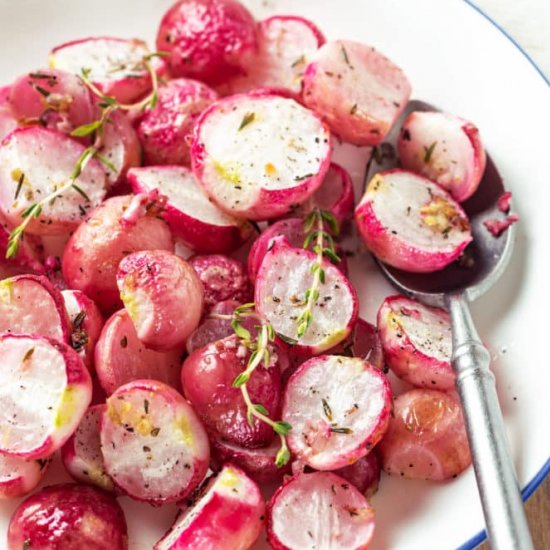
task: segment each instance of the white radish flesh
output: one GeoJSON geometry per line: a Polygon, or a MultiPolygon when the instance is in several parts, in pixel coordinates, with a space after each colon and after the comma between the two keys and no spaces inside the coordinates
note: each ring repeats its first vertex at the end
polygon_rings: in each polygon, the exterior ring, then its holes
{"type": "Polygon", "coordinates": [[[16,129],[18,125],[18,123],[13,112],[9,98],[10,94],[10,86],[0,87],[0,142],[12,131],[16,129]]]}
{"type": "Polygon", "coordinates": [[[26,495],[36,488],[43,478],[49,464],[49,459],[40,459],[34,460],[8,456],[0,453],[0,500],[17,498],[26,495]]]}

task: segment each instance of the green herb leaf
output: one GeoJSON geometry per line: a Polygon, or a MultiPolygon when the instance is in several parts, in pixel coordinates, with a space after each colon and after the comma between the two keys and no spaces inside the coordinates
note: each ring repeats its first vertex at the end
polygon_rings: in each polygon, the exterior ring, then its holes
{"type": "Polygon", "coordinates": [[[234,380],[232,384],[233,387],[238,388],[247,383],[250,377],[250,375],[246,372],[241,372],[234,380]]]}
{"type": "Polygon", "coordinates": [[[254,426],[254,420],[253,411],[252,409],[248,409],[246,414],[248,423],[252,429],[254,426]]]}
{"type": "Polygon", "coordinates": [[[71,136],[76,137],[84,137],[90,135],[96,131],[103,124],[103,120],[97,120],[90,123],[82,125],[74,129],[70,134],[71,136]]]}
{"type": "Polygon", "coordinates": [[[156,51],[147,55],[142,58],[146,61],[149,61],[156,57],[161,58],[170,56],[170,52],[164,51],[156,51]]]}
{"type": "Polygon", "coordinates": [[[251,339],[251,335],[249,331],[241,325],[239,319],[234,317],[231,321],[231,326],[237,336],[242,339],[249,341],[251,339]]]}
{"type": "Polygon", "coordinates": [[[311,230],[318,219],[318,210],[316,209],[314,210],[308,214],[304,220],[304,232],[307,233],[311,230]]]}
{"type": "Polygon", "coordinates": [[[275,463],[277,468],[281,468],[282,467],[288,463],[290,459],[290,453],[287,447],[285,446],[286,447],[281,447],[276,456],[276,458],[275,463]]]}
{"type": "Polygon", "coordinates": [[[327,224],[329,228],[333,235],[338,236],[340,229],[338,221],[332,213],[323,209],[320,213],[322,218],[327,224]]]}
{"type": "Polygon", "coordinates": [[[75,183],[73,183],[72,186],[72,188],[80,194],[87,202],[91,202],[91,201],[88,195],[75,183]]]}
{"type": "Polygon", "coordinates": [[[276,423],[275,421],[273,428],[276,433],[280,435],[286,436],[292,429],[292,427],[289,423],[282,421],[277,421],[276,423]]]}
{"type": "Polygon", "coordinates": [[[319,271],[319,280],[323,285],[325,282],[325,273],[324,269],[321,268],[319,271]]]}
{"type": "Polygon", "coordinates": [[[97,153],[96,153],[95,157],[103,164],[112,172],[116,174],[117,173],[117,169],[111,161],[107,159],[104,155],[97,153]]]}
{"type": "Polygon", "coordinates": [[[293,346],[297,344],[298,342],[297,340],[289,337],[279,333],[277,335],[279,339],[283,341],[286,344],[290,346],[293,346]]]}
{"type": "Polygon", "coordinates": [[[341,260],[341,259],[332,249],[328,248],[324,248],[323,251],[323,256],[327,257],[333,264],[338,264],[341,260]]]}
{"type": "Polygon", "coordinates": [[[244,116],[238,129],[238,132],[242,130],[247,126],[254,121],[255,117],[255,113],[253,112],[247,112],[244,116]]]}
{"type": "Polygon", "coordinates": [[[269,411],[263,406],[260,404],[255,404],[254,407],[256,411],[263,415],[267,416],[269,415],[269,411]]]}

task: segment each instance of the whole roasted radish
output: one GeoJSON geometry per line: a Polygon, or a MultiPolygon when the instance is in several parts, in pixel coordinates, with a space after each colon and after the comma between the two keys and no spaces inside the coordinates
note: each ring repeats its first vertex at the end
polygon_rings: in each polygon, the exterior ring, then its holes
{"type": "Polygon", "coordinates": [[[381,472],[381,468],[380,461],[376,452],[371,452],[348,466],[335,470],[334,473],[345,479],[358,489],[360,493],[369,498],[378,490],[381,472]]]}

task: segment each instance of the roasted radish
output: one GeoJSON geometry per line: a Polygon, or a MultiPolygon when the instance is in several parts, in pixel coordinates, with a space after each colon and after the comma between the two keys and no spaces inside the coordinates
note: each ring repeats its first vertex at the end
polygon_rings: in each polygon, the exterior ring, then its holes
{"type": "Polygon", "coordinates": [[[289,212],[293,205],[303,202],[312,195],[321,184],[329,165],[331,152],[330,133],[317,115],[290,99],[268,93],[235,95],[218,101],[205,110],[197,121],[191,153],[194,172],[208,194],[221,208],[237,216],[258,220],[273,218],[289,212]]]}
{"type": "Polygon", "coordinates": [[[186,497],[202,480],[207,472],[209,460],[209,445],[206,433],[197,416],[187,401],[171,387],[153,380],[139,380],[122,386],[107,401],[107,409],[103,414],[100,435],[105,468],[115,484],[133,498],[158,505],[167,502],[176,502],[186,497]]]}
{"type": "Polygon", "coordinates": [[[107,491],[114,491],[114,485],[112,480],[106,472],[100,443],[100,428],[102,415],[106,409],[106,405],[100,404],[89,407],[75,431],[61,449],[61,455],[63,463],[68,473],[78,482],[95,485],[107,491]]]}
{"type": "Polygon", "coordinates": [[[42,480],[49,464],[49,459],[40,459],[34,460],[8,456],[0,453],[0,500],[5,499],[10,499],[23,496],[34,490],[42,480]]]}
{"type": "Polygon", "coordinates": [[[451,365],[452,340],[449,314],[445,310],[429,307],[403,296],[393,296],[385,299],[378,312],[378,328],[384,351],[384,356],[387,364],[397,376],[415,386],[443,390],[454,389],[456,376],[451,365]]]}
{"type": "Polygon", "coordinates": [[[344,479],[330,472],[315,472],[307,474],[300,474],[287,480],[274,494],[268,505],[268,540],[275,550],[329,549],[334,550],[364,550],[369,546],[374,530],[374,511],[364,496],[352,485],[344,479]]]}
{"type": "Polygon", "coordinates": [[[357,145],[376,145],[382,142],[408,101],[411,91],[411,85],[400,68],[373,48],[360,43],[343,40],[337,40],[326,44],[320,48],[313,62],[307,67],[303,79],[302,97],[305,104],[319,114],[342,140],[357,145]]]}
{"type": "Polygon", "coordinates": [[[243,5],[236,0],[178,0],[164,15],[159,27],[156,42],[157,50],[170,53],[167,61],[173,76],[194,78],[212,84],[221,83],[229,77],[243,72],[248,60],[255,54],[257,47],[256,26],[253,17],[243,5]]]}
{"type": "MultiPolygon", "coordinates": [[[[25,211],[70,180],[79,159],[85,151],[85,147],[73,139],[59,132],[39,127],[30,127],[16,130],[6,137],[0,146],[0,208],[9,223],[16,227],[22,222],[25,211]]],[[[91,159],[82,171],[73,187],[69,187],[55,199],[43,204],[38,216],[34,215],[26,229],[28,233],[43,235],[62,234],[77,227],[89,210],[100,204],[106,193],[106,177],[101,165],[96,159],[91,159]]]]}
{"type": "Polygon", "coordinates": [[[459,257],[472,239],[469,221],[459,204],[444,190],[436,184],[418,175],[402,170],[391,170],[375,175],[368,184],[367,189],[355,212],[355,219],[360,236],[373,254],[382,261],[394,267],[411,272],[431,272],[443,269],[459,257]]]}
{"type": "Polygon", "coordinates": [[[217,303],[228,300],[233,300],[243,304],[251,301],[253,297],[253,289],[246,272],[246,267],[239,261],[229,257],[221,255],[205,255],[192,257],[189,262],[197,274],[203,286],[204,290],[205,311],[209,312],[217,303]]]}
{"type": "Polygon", "coordinates": [[[2,433],[0,440],[0,453],[26,458],[45,458],[61,447],[75,429],[91,400],[92,392],[91,378],[85,366],[74,350],[62,343],[47,337],[25,335],[3,334],[0,338],[0,355],[3,361],[3,366],[0,370],[0,402],[2,433]]]}
{"type": "Polygon", "coordinates": [[[326,259],[318,264],[317,255],[307,250],[294,248],[279,238],[272,245],[270,250],[266,253],[257,276],[255,291],[255,300],[258,310],[271,324],[277,333],[288,342],[292,342],[294,349],[302,353],[318,354],[333,347],[344,340],[352,330],[357,318],[357,295],[351,284],[341,271],[326,259]],[[318,297],[308,301],[312,283],[315,279],[315,265],[319,265],[324,274],[317,287],[318,297]],[[304,331],[304,319],[306,315],[310,318],[304,331]]]}
{"type": "Polygon", "coordinates": [[[391,408],[391,391],[387,379],[380,371],[361,359],[328,355],[311,359],[301,365],[288,381],[283,398],[282,419],[291,425],[292,429],[287,437],[290,450],[303,462],[315,469],[326,470],[341,468],[366,455],[382,437],[387,429],[391,408]]]}
{"type": "Polygon", "coordinates": [[[93,487],[74,484],[62,484],[48,487],[29,497],[17,508],[9,523],[7,546],[7,550],[106,550],[127,550],[128,546],[126,521],[122,509],[114,497],[105,492],[93,487]]]}
{"type": "Polygon", "coordinates": [[[19,275],[14,277],[0,281],[0,333],[32,333],[53,338],[68,343],[71,335],[71,323],[66,311],[62,295],[50,282],[45,276],[19,275]]]}
{"type": "Polygon", "coordinates": [[[9,97],[11,88],[8,86],[0,87],[0,142],[12,131],[16,129],[18,125],[18,122],[12,109],[9,97]]]}
{"type": "Polygon", "coordinates": [[[142,116],[137,127],[139,138],[143,147],[145,163],[149,165],[188,165],[190,161],[190,154],[187,139],[191,136],[194,124],[198,116],[205,108],[218,99],[218,94],[206,85],[195,80],[187,79],[176,79],[168,82],[163,86],[159,88],[157,105],[142,116]]]}
{"type": "Polygon", "coordinates": [[[440,481],[455,477],[470,465],[471,459],[461,408],[456,395],[433,390],[413,389],[397,397],[393,402],[394,413],[390,421],[388,430],[378,447],[383,469],[386,473],[410,478],[425,479],[440,481]]]}
{"type": "Polygon", "coordinates": [[[230,464],[225,466],[216,477],[209,479],[201,489],[197,500],[179,516],[169,532],[154,546],[154,550],[212,550],[216,549],[231,550],[242,550],[250,548],[259,536],[264,524],[265,505],[258,486],[239,469],[230,464]]]}
{"type": "Polygon", "coordinates": [[[168,198],[164,216],[172,231],[183,243],[196,252],[201,253],[231,252],[245,242],[253,232],[252,226],[244,220],[238,219],[224,212],[211,202],[188,168],[176,166],[161,166],[155,167],[136,168],[129,171],[128,178],[135,193],[157,190],[168,198]]]}
{"type": "Polygon", "coordinates": [[[372,452],[349,465],[334,471],[334,473],[345,479],[354,485],[360,492],[369,498],[377,491],[380,479],[381,469],[380,462],[376,452],[372,452]]]}
{"type": "Polygon", "coordinates": [[[472,123],[449,113],[437,112],[417,112],[410,113],[404,122],[398,142],[398,152],[401,165],[406,169],[420,174],[437,183],[447,190],[457,202],[461,202],[473,195],[479,185],[485,169],[486,155],[478,130],[472,123]]]}
{"type": "Polygon", "coordinates": [[[197,327],[201,319],[203,308],[203,287],[195,271],[191,265],[174,254],[160,249],[133,253],[123,258],[119,265],[117,273],[117,283],[123,303],[135,327],[137,336],[147,347],[159,351],[167,351],[184,345],[187,338],[197,327]]]}
{"type": "Polygon", "coordinates": [[[120,196],[108,199],[91,214],[75,231],[65,249],[62,262],[63,274],[70,288],[82,291],[92,299],[103,311],[108,313],[122,307],[116,282],[116,273],[118,265],[124,256],[140,250],[174,250],[174,243],[169,229],[166,223],[158,217],[158,210],[153,199],[143,196],[134,197],[128,196],[120,196]]]}
{"type": "Polygon", "coordinates": [[[101,386],[107,395],[111,394],[119,387],[131,381],[141,379],[155,379],[179,388],[179,375],[181,363],[182,348],[176,349],[166,352],[160,352],[149,349],[138,339],[134,325],[127,311],[123,310],[114,314],[108,319],[103,328],[95,349],[95,369],[101,386]]]}
{"type": "MultiPolygon", "coordinates": [[[[254,417],[252,424],[247,420],[247,407],[240,389],[233,386],[234,379],[246,368],[251,352],[233,335],[194,351],[184,362],[181,375],[184,395],[191,403],[213,438],[222,438],[237,445],[254,448],[269,444],[274,436],[273,428],[254,417]]],[[[268,368],[261,367],[253,371],[247,384],[247,390],[253,403],[260,405],[267,410],[266,415],[273,419],[279,416],[281,388],[280,378],[279,351],[274,349],[270,352],[271,362],[268,368]]]]}

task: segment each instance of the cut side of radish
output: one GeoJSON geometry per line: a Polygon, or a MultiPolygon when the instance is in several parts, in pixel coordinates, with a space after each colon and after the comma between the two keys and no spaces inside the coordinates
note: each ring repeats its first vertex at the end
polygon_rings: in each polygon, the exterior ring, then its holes
{"type": "Polygon", "coordinates": [[[107,401],[107,409],[103,414],[100,434],[102,451],[106,470],[116,484],[133,498],[157,505],[182,500],[202,481],[207,471],[210,456],[208,438],[200,421],[188,402],[172,388],[160,382],[149,380],[139,380],[120,387],[107,401]]]}
{"type": "Polygon", "coordinates": [[[203,112],[197,122],[192,148],[192,164],[195,174],[211,198],[223,209],[237,216],[258,220],[272,218],[289,212],[292,206],[305,201],[321,184],[329,165],[331,152],[330,133],[317,115],[290,99],[268,93],[262,94],[257,93],[232,96],[216,102],[203,112]]]}
{"type": "Polygon", "coordinates": [[[35,489],[43,478],[49,464],[49,459],[41,459],[35,460],[9,456],[0,453],[0,500],[16,498],[26,495],[35,489]]]}
{"type": "Polygon", "coordinates": [[[300,460],[315,469],[326,470],[341,468],[366,455],[382,437],[388,426],[391,408],[391,390],[387,379],[380,371],[361,359],[341,356],[321,356],[304,362],[290,378],[284,392],[282,415],[283,420],[293,426],[287,438],[290,449],[300,460]]]}
{"type": "Polygon", "coordinates": [[[18,125],[17,120],[12,109],[10,99],[9,99],[11,87],[9,86],[0,87],[0,142],[12,131],[16,129],[18,125]]]}
{"type": "Polygon", "coordinates": [[[373,254],[382,261],[394,267],[413,272],[430,272],[442,269],[457,259],[472,240],[470,225],[465,213],[457,202],[444,190],[436,184],[416,174],[402,170],[390,170],[375,175],[368,184],[367,189],[355,212],[355,218],[360,236],[373,254]]]}
{"type": "Polygon", "coordinates": [[[321,549],[340,550],[365,550],[371,541],[374,529],[374,510],[362,494],[343,478],[329,472],[315,472],[307,474],[300,474],[287,480],[275,493],[268,506],[268,539],[274,550],[310,550],[321,549]]]}
{"type": "MultiPolygon", "coordinates": [[[[16,227],[23,220],[22,213],[31,206],[51,193],[70,179],[78,160],[84,152],[84,146],[64,134],[40,127],[29,127],[14,131],[0,144],[0,208],[8,221],[16,227]],[[19,194],[15,197],[19,183],[21,186],[19,194]]],[[[78,186],[88,199],[74,189],[68,189],[52,203],[44,204],[40,216],[29,223],[26,229],[28,233],[43,235],[60,234],[76,228],[90,209],[98,205],[106,195],[106,180],[104,171],[97,160],[91,159],[77,180],[78,186]]]]}
{"type": "Polygon", "coordinates": [[[184,512],[179,516],[170,531],[154,546],[154,550],[204,550],[208,549],[241,550],[250,548],[259,536],[263,527],[265,510],[265,505],[258,486],[237,467],[227,464],[215,478],[210,479],[202,489],[203,494],[184,512]]]}
{"type": "Polygon", "coordinates": [[[188,168],[177,166],[135,168],[129,171],[128,178],[135,192],[148,192],[156,189],[169,200],[163,216],[170,226],[175,236],[194,251],[200,253],[212,253],[229,252],[236,249],[248,239],[253,232],[253,228],[248,222],[236,218],[217,207],[209,198],[188,168]]]}
{"type": "Polygon", "coordinates": [[[3,361],[3,367],[0,371],[0,418],[2,428],[2,436],[0,440],[0,453],[27,458],[45,458],[61,447],[75,429],[91,400],[92,394],[92,383],[87,370],[74,350],[61,343],[46,337],[4,334],[0,336],[0,355],[3,361]]]}

